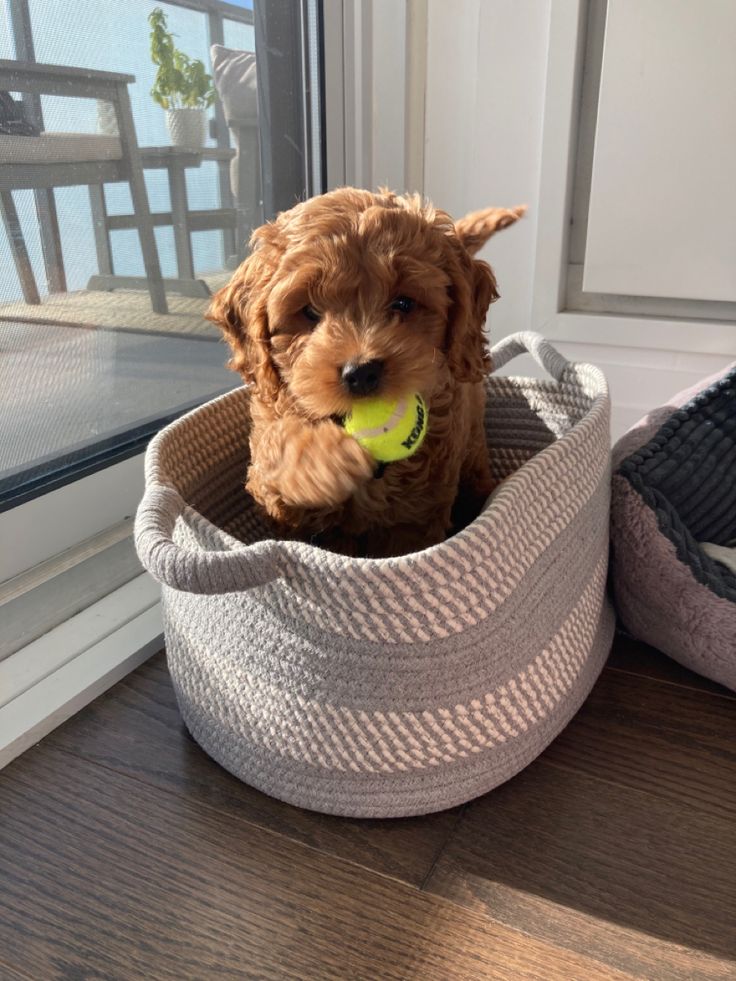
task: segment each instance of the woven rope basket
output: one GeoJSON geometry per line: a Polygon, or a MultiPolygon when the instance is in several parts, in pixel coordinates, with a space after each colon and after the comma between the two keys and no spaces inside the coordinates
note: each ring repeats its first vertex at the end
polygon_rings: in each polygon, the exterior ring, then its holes
{"type": "Polygon", "coordinates": [[[593,366],[568,363],[537,334],[517,334],[498,345],[492,355],[497,368],[528,349],[554,381],[493,376],[488,380],[487,434],[497,478],[508,477],[491,504],[472,524],[442,544],[409,556],[390,559],[352,559],[304,543],[270,540],[242,486],[247,460],[249,392],[240,388],[198,409],[165,428],[151,443],[146,458],[146,491],[137,516],[136,541],[143,564],[162,585],[168,663],[182,715],[192,735],[215,760],[244,781],[290,803],[330,813],[364,817],[386,817],[426,813],[457,805],[507,780],[535,758],[569,721],[593,685],[610,647],[614,619],[605,593],[609,507],[609,400],[604,376],[593,366]]]}

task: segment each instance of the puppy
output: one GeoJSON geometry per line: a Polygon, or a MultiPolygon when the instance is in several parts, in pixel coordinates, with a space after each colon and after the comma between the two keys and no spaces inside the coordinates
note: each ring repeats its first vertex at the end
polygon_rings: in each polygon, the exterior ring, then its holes
{"type": "Polygon", "coordinates": [[[301,203],[253,233],[251,254],[213,299],[207,317],[221,328],[233,352],[229,365],[252,387],[250,453],[246,489],[272,519],[277,535],[298,537],[347,554],[378,557],[408,553],[442,541],[453,528],[453,507],[466,520],[476,514],[493,487],[483,424],[486,376],[491,367],[483,327],[489,304],[500,296],[491,266],[471,257],[496,231],[515,222],[526,209],[486,209],[456,221],[417,197],[343,188],[301,203]],[[421,447],[411,458],[382,467],[339,425],[357,397],[378,396],[389,399],[420,391],[429,408],[429,431],[421,447]]]}

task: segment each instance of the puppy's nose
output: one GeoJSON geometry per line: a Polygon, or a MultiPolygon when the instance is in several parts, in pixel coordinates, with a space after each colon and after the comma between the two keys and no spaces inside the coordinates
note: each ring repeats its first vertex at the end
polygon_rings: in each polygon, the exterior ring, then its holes
{"type": "Polygon", "coordinates": [[[341,374],[342,382],[351,395],[358,397],[367,396],[376,392],[379,388],[383,372],[383,362],[379,360],[372,360],[363,363],[349,362],[343,368],[341,374]]]}

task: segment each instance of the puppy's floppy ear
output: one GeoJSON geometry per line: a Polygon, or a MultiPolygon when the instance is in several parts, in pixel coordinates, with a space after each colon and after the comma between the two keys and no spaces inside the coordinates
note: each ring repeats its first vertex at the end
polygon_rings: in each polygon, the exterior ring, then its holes
{"type": "Polygon", "coordinates": [[[267,311],[268,288],[275,266],[273,251],[268,245],[273,239],[273,228],[268,225],[256,230],[251,240],[253,252],[236,271],[229,283],[214,295],[205,317],[222,329],[233,353],[227,367],[238,372],[246,382],[254,385],[260,396],[271,401],[275,400],[280,387],[280,378],[271,358],[267,311]]]}
{"type": "Polygon", "coordinates": [[[455,222],[455,229],[458,237],[469,253],[473,255],[479,251],[492,235],[514,223],[525,214],[527,209],[527,205],[521,205],[510,209],[502,208],[488,208],[473,212],[455,222]]]}
{"type": "Polygon", "coordinates": [[[484,326],[488,307],[499,295],[495,277],[491,268],[486,262],[472,259],[464,248],[456,244],[455,261],[451,263],[452,284],[450,288],[451,305],[446,336],[446,359],[451,372],[457,381],[472,383],[482,381],[491,369],[491,361],[484,326]]]}

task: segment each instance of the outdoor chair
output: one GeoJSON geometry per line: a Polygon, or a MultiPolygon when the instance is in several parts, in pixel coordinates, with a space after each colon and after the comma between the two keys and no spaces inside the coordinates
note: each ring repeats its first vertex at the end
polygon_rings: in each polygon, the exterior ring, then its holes
{"type": "MultiPolygon", "coordinates": [[[[110,103],[114,109],[118,135],[45,132],[35,135],[0,134],[0,209],[25,299],[28,304],[40,304],[40,297],[13,199],[13,191],[24,189],[52,189],[57,187],[87,185],[94,200],[106,182],[127,182],[130,186],[135,224],[140,240],[148,290],[154,312],[167,314],[167,304],[127,86],[136,80],[131,75],[63,66],[0,60],[0,91],[88,98],[110,103]]],[[[60,279],[63,283],[63,265],[59,248],[56,261],[62,264],[60,279]]],[[[94,223],[96,238],[105,232],[94,223]]],[[[102,275],[113,273],[111,269],[99,268],[102,275]]],[[[58,242],[58,226],[53,232],[58,242]]],[[[104,254],[98,244],[98,256],[104,254]]]]}

